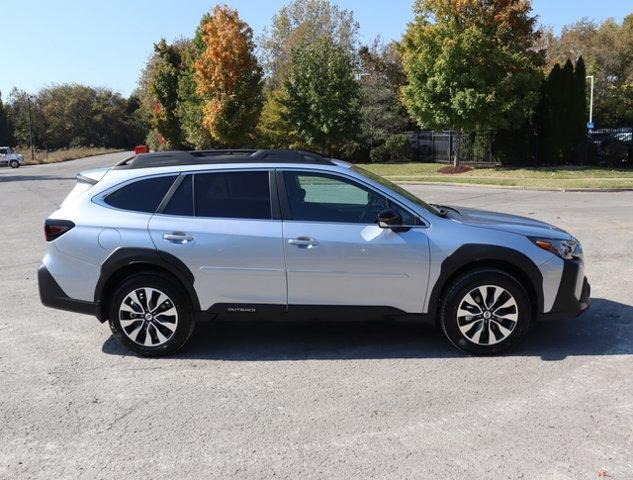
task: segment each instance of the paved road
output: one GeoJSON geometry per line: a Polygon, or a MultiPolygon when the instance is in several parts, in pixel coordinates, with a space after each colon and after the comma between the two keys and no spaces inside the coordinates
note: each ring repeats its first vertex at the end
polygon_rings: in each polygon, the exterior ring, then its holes
{"type": "Polygon", "coordinates": [[[631,257],[633,222],[633,193],[563,193],[432,186],[409,187],[429,200],[523,214],[550,221],[570,230],[584,242],[594,297],[593,309],[575,321],[537,326],[521,349],[499,358],[471,358],[453,350],[434,329],[405,324],[207,325],[198,329],[192,342],[178,357],[152,360],[127,356],[111,337],[108,327],[89,317],[45,309],[38,302],[35,271],[44,250],[41,222],[72,187],[77,170],[115,162],[120,154],[52,165],[0,170],[0,281],[2,296],[0,322],[0,479],[190,478],[289,479],[462,479],[485,478],[569,479],[594,478],[604,469],[615,479],[633,479],[633,264],[631,257]]]}

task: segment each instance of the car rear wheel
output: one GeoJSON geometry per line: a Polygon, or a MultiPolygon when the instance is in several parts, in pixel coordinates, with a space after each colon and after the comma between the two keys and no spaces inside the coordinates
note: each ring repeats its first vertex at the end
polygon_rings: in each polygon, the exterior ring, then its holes
{"type": "Polygon", "coordinates": [[[155,273],[133,275],[121,283],[115,292],[110,303],[109,320],[110,327],[115,337],[132,352],[142,356],[161,356],[175,352],[187,342],[194,328],[194,321],[188,304],[186,295],[178,284],[168,276],[155,273]]]}
{"type": "Polygon", "coordinates": [[[464,351],[478,355],[492,355],[508,350],[523,340],[529,329],[532,315],[529,297],[520,283],[510,275],[495,269],[480,269],[466,273],[456,279],[449,287],[440,311],[440,321],[445,334],[452,344],[464,351]]]}

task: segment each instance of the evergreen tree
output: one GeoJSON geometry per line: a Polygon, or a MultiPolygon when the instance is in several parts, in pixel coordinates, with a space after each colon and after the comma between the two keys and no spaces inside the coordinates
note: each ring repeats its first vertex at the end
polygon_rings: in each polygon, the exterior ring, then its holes
{"type": "Polygon", "coordinates": [[[183,52],[188,46],[188,41],[183,41],[169,44],[162,38],[159,43],[154,45],[156,58],[150,73],[149,89],[153,103],[151,107],[151,126],[162,138],[162,148],[171,149],[179,149],[186,145],[177,109],[179,99],[178,92],[179,81],[183,68],[183,52]]]}
{"type": "Polygon", "coordinates": [[[588,111],[587,94],[587,83],[586,78],[587,74],[584,60],[581,55],[576,62],[574,76],[575,84],[575,88],[574,92],[575,96],[574,102],[573,137],[576,148],[575,155],[577,161],[584,159],[587,134],[588,111]]]}
{"type": "Polygon", "coordinates": [[[540,112],[541,141],[540,144],[540,157],[542,162],[556,164],[558,161],[560,150],[559,146],[561,137],[558,122],[560,110],[560,100],[562,80],[562,69],[558,63],[552,69],[543,84],[542,90],[540,112]]]}
{"type": "Polygon", "coordinates": [[[586,137],[586,121],[585,72],[583,60],[579,59],[575,70],[572,62],[569,58],[562,68],[556,64],[545,81],[543,87],[540,109],[541,147],[541,160],[547,163],[558,164],[576,163],[583,160],[586,137]]]}

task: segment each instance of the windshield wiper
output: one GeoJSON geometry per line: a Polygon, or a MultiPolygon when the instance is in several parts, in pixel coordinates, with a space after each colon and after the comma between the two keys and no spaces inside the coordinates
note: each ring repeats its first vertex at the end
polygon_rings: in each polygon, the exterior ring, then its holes
{"type": "Polygon", "coordinates": [[[445,206],[436,204],[430,204],[437,209],[439,213],[438,213],[440,217],[445,218],[447,217],[449,209],[450,210],[451,210],[457,213],[457,215],[461,213],[456,209],[452,207],[445,206]]]}
{"type": "Polygon", "coordinates": [[[439,216],[442,218],[446,218],[448,214],[448,211],[442,207],[441,206],[433,205],[431,205],[437,209],[438,215],[439,216]]]}

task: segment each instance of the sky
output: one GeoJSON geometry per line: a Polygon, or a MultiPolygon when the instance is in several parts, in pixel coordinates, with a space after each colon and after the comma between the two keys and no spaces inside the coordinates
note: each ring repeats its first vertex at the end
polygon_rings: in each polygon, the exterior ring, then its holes
{"type": "MultiPolygon", "coordinates": [[[[203,14],[216,3],[210,0],[0,0],[0,16],[2,23],[0,34],[0,91],[4,100],[13,86],[32,93],[47,85],[71,82],[108,87],[128,96],[136,86],[140,72],[153,49],[153,43],[163,37],[170,41],[183,36],[190,37],[203,14]]],[[[368,41],[379,35],[386,41],[400,38],[412,16],[412,0],[335,0],[341,7],[352,10],[360,26],[361,41],[368,41]]],[[[601,20],[612,16],[619,21],[633,10],[632,0],[533,0],[533,9],[544,25],[552,26],[557,33],[562,27],[583,17],[601,20]]],[[[242,18],[250,24],[256,35],[261,34],[273,16],[288,0],[225,0],[224,2],[238,10],[242,18]]]]}

